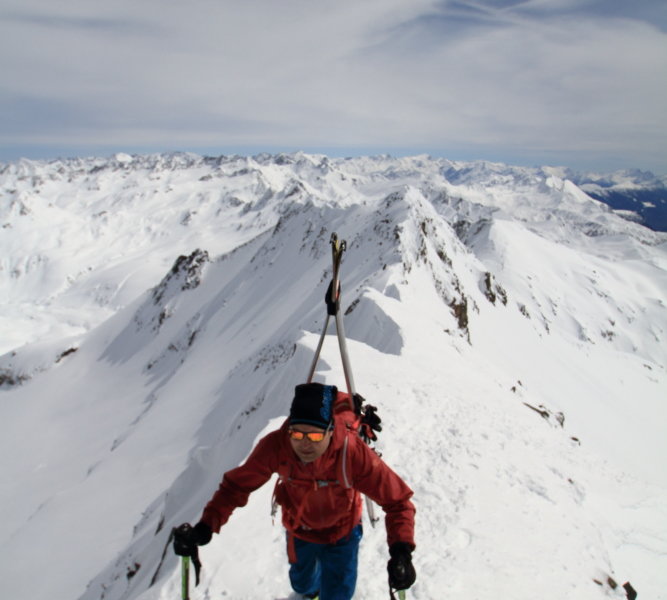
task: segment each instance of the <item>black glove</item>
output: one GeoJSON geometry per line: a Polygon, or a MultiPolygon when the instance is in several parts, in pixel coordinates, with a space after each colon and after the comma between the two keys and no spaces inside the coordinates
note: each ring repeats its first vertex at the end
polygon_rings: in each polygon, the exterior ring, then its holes
{"type": "Polygon", "coordinates": [[[377,436],[375,432],[382,432],[381,419],[377,414],[377,407],[370,405],[366,405],[362,411],[361,426],[362,437],[363,437],[365,441],[377,441],[377,436]]]}
{"type": "Polygon", "coordinates": [[[196,556],[198,546],[208,544],[212,537],[212,530],[210,526],[202,522],[198,522],[193,528],[189,523],[185,523],[174,529],[173,546],[175,553],[180,556],[196,556]]]}
{"type": "Polygon", "coordinates": [[[371,441],[377,441],[377,437],[374,432],[382,432],[381,420],[377,413],[377,407],[364,404],[365,400],[360,394],[356,393],[353,396],[354,407],[355,413],[361,417],[359,433],[362,438],[367,444],[371,441]]]}
{"type": "Polygon", "coordinates": [[[387,568],[389,575],[389,584],[391,588],[398,590],[402,590],[410,588],[414,583],[416,579],[416,573],[411,559],[412,547],[408,544],[404,542],[396,542],[388,549],[391,557],[388,563],[387,568]]]}

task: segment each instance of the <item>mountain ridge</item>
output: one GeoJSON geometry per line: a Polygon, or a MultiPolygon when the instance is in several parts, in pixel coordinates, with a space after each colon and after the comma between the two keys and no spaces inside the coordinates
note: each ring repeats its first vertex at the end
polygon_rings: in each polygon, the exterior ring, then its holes
{"type": "MultiPolygon", "coordinates": [[[[35,310],[33,301],[21,306],[22,298],[30,298],[33,285],[47,291],[37,304],[63,311],[57,335],[86,331],[86,323],[77,323],[77,291],[95,298],[98,316],[89,318],[97,322],[133,299],[145,288],[144,281],[155,284],[178,254],[189,254],[195,247],[204,246],[213,256],[227,250],[223,240],[243,228],[248,239],[276,223],[282,199],[290,203],[309,201],[346,207],[373,201],[405,186],[414,186],[435,202],[446,218],[462,221],[454,226],[462,229],[480,213],[488,217],[505,206],[512,216],[547,231],[558,231],[547,222],[559,218],[566,198],[580,194],[576,187],[565,195],[558,189],[565,181],[533,171],[483,163],[457,167],[450,161],[420,157],[396,160],[388,158],[335,159],[301,154],[206,158],[188,154],[154,155],[105,159],[80,159],[47,163],[23,161],[6,166],[0,175],[4,259],[0,279],[3,295],[22,310],[12,310],[12,319],[22,319],[27,331],[31,326],[43,340],[52,325],[42,321],[43,312],[35,310]],[[477,170],[469,185],[459,178],[452,183],[442,173],[456,168],[470,177],[470,169],[477,170]],[[148,243],[153,250],[147,260],[136,261],[148,243]],[[105,244],[93,242],[108,238],[105,244]]],[[[591,208],[596,219],[587,221],[581,205],[565,212],[565,223],[579,213],[580,229],[592,235],[617,233],[635,238],[640,244],[661,244],[666,237],[591,208]]],[[[564,230],[560,238],[567,241],[573,233],[571,228],[564,230]]],[[[12,349],[12,341],[6,340],[4,350],[12,349]]]]}
{"type": "MultiPolygon", "coordinates": [[[[15,324],[26,343],[0,356],[0,367],[22,381],[0,389],[0,415],[7,428],[0,451],[13,457],[1,490],[7,592],[41,598],[54,594],[86,600],[158,600],[177,593],[179,570],[171,553],[159,563],[171,526],[195,519],[225,470],[242,461],[257,438],[284,419],[294,385],[305,377],[324,319],[324,295],[331,273],[328,243],[333,230],[348,242],[342,269],[343,307],[357,389],[379,407],[385,423],[381,451],[414,488],[418,509],[417,598],[498,597],[535,598],[535,581],[543,598],[623,598],[606,580],[631,580],[640,593],[662,597],[666,540],[662,531],[667,484],[656,456],[666,455],[662,393],[666,384],[667,276],[664,235],[624,220],[562,180],[471,179],[467,184],[441,180],[440,167],[424,157],[411,160],[348,161],[346,171],[325,157],[267,155],[169,171],[132,171],[122,155],[116,168],[59,180],[15,199],[25,204],[1,216],[14,232],[7,247],[49,257],[2,283],[19,306],[35,305],[52,318],[84,312],[72,328],[52,328],[46,339],[15,324]],[[42,212],[70,206],[76,219],[66,236],[50,237],[42,212]],[[75,273],[65,285],[57,277],[75,273]],[[41,578],[29,577],[37,564],[41,578]]],[[[284,597],[289,588],[285,577],[282,531],[269,525],[270,486],[264,486],[202,553],[206,571],[200,596],[284,597]]],[[[386,596],[385,551],[382,530],[366,527],[359,598],[386,596]]],[[[328,335],[315,379],[344,385],[335,336],[328,335]]],[[[66,218],[49,224],[70,227],[66,218]]]]}

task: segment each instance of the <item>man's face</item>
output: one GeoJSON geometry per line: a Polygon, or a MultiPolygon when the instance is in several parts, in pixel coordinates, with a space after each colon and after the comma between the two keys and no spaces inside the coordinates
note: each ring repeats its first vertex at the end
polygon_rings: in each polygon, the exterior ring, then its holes
{"type": "Polygon", "coordinates": [[[296,424],[290,427],[290,443],[294,451],[301,461],[307,463],[312,462],[322,456],[327,449],[331,441],[332,435],[332,430],[327,431],[317,427],[306,424],[296,424]],[[321,441],[313,441],[305,434],[320,434],[324,436],[321,441]],[[295,437],[302,437],[298,434],[304,434],[302,439],[295,439],[295,437]]]}

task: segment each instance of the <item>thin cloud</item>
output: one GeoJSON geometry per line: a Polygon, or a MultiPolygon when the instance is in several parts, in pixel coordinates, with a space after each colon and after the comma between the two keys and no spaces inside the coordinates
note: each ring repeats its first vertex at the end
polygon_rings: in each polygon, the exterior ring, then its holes
{"type": "Polygon", "coordinates": [[[549,157],[564,164],[578,153],[577,160],[598,160],[667,171],[663,157],[667,155],[667,38],[662,4],[649,0],[631,3],[614,0],[441,1],[429,0],[342,0],[332,5],[293,0],[278,4],[269,0],[168,2],[123,0],[101,6],[77,0],[56,4],[33,0],[25,0],[0,15],[0,63],[4,75],[0,90],[0,138],[5,160],[13,158],[11,148],[73,145],[109,151],[152,147],[156,150],[247,147],[296,148],[339,147],[351,154],[369,149],[446,153],[456,159],[458,150],[499,158],[504,154],[535,164],[549,157]]]}
{"type": "Polygon", "coordinates": [[[22,12],[15,12],[2,15],[2,20],[9,25],[33,27],[37,29],[41,28],[45,30],[62,30],[68,32],[80,30],[107,31],[115,33],[137,29],[137,24],[131,20],[123,19],[98,18],[91,16],[82,17],[22,12]]]}

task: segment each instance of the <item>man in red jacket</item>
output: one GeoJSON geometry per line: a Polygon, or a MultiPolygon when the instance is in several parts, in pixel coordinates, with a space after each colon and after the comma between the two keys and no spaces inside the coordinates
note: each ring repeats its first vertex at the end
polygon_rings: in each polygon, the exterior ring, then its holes
{"type": "Polygon", "coordinates": [[[359,418],[349,409],[341,409],[341,405],[350,403],[349,395],[338,393],[334,386],[311,383],[297,386],[289,417],[280,429],[269,434],[259,441],[244,464],[225,473],[219,488],[204,509],[201,519],[194,527],[176,530],[174,545],[176,553],[187,556],[196,554],[196,546],[207,544],[227,521],[234,509],[245,505],[250,494],[268,481],[274,472],[279,474],[273,501],[282,508],[282,522],[286,529],[291,584],[294,590],[305,597],[323,600],[350,600],[356,587],[358,547],[361,537],[362,493],[383,507],[390,558],[388,565],[390,587],[404,590],[414,583],[416,577],[410,556],[414,548],[414,507],[410,499],[413,492],[362,440],[352,422],[359,418]]]}

